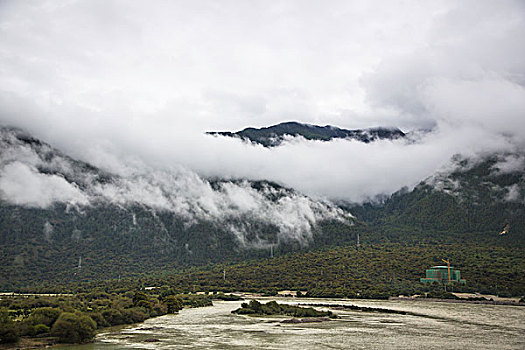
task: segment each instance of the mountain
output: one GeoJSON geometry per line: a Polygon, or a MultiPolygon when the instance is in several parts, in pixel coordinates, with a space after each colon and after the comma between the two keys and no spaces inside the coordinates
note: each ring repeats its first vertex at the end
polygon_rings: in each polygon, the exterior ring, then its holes
{"type": "Polygon", "coordinates": [[[246,181],[206,180],[189,171],[172,169],[157,170],[137,168],[128,173],[115,173],[72,158],[21,130],[4,128],[0,132],[0,267],[0,290],[47,281],[77,281],[133,275],[170,268],[178,268],[215,262],[236,261],[295,250],[303,249],[309,245],[322,246],[328,242],[346,242],[355,240],[355,226],[350,214],[328,202],[318,201],[289,189],[267,181],[246,181]]]}
{"type": "Polygon", "coordinates": [[[261,128],[249,128],[236,132],[207,132],[207,134],[218,136],[235,137],[268,147],[272,147],[279,146],[285,140],[290,137],[303,137],[309,140],[329,141],[335,139],[345,139],[354,140],[366,143],[384,139],[393,140],[405,137],[405,133],[396,128],[384,128],[380,127],[376,128],[349,130],[328,125],[324,126],[320,126],[295,122],[285,122],[273,126],[261,128]]]}
{"type": "MultiPolygon", "coordinates": [[[[423,266],[437,263],[448,254],[455,263],[471,268],[481,261],[491,265],[489,270],[498,276],[498,285],[511,293],[522,289],[521,284],[515,288],[509,279],[516,275],[516,266],[524,265],[517,252],[525,243],[525,156],[521,154],[495,154],[478,158],[455,157],[451,168],[422,181],[413,189],[403,189],[389,196],[367,203],[357,204],[320,201],[268,181],[205,179],[190,171],[178,169],[151,169],[144,166],[120,172],[100,168],[69,156],[21,130],[2,128],[0,134],[0,289],[10,290],[24,286],[60,282],[81,282],[142,275],[155,276],[197,265],[240,263],[240,270],[246,261],[272,256],[284,257],[293,252],[302,265],[310,261],[311,251],[316,251],[316,259],[337,270],[332,276],[346,275],[347,260],[353,261],[357,236],[367,253],[360,258],[362,262],[390,264],[383,256],[393,249],[401,255],[412,254],[418,265],[401,269],[413,272],[404,276],[403,289],[419,279],[413,274],[423,266]],[[339,247],[336,254],[328,252],[335,247],[339,247]],[[426,256],[424,261],[415,256],[426,256]]],[[[347,274],[360,280],[350,283],[357,289],[365,277],[368,284],[377,286],[368,273],[379,269],[359,264],[359,275],[347,274]]],[[[330,281],[318,282],[325,286],[327,294],[351,284],[333,277],[330,281]]],[[[487,277],[473,284],[488,291],[498,291],[487,277]]],[[[382,289],[389,288],[390,282],[381,280],[382,289]]],[[[290,287],[301,285],[299,281],[285,283],[290,287]]],[[[273,276],[264,276],[269,281],[278,281],[273,276]]],[[[319,270],[313,266],[309,269],[315,275],[319,270]]],[[[263,288],[263,284],[255,282],[251,285],[263,288]]],[[[189,284],[194,277],[185,277],[189,284]]]]}
{"type": "Polygon", "coordinates": [[[411,227],[432,234],[439,232],[447,234],[454,233],[477,233],[479,237],[487,237],[500,236],[515,243],[525,244],[525,154],[496,154],[477,159],[472,159],[456,156],[451,170],[438,173],[420,183],[412,190],[402,189],[382,201],[354,206],[346,205],[347,209],[352,211],[358,218],[372,224],[383,226],[411,227]]]}

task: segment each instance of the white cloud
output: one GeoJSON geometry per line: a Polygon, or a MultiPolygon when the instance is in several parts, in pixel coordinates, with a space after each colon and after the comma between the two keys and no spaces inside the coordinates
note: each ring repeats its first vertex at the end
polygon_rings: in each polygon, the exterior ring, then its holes
{"type": "MultiPolygon", "coordinates": [[[[473,154],[515,150],[523,147],[525,126],[525,60],[525,10],[520,1],[409,1],[405,2],[363,1],[311,1],[245,2],[237,1],[215,2],[55,1],[31,2],[5,1],[0,5],[0,122],[20,126],[74,156],[125,176],[118,188],[105,190],[118,200],[128,201],[132,188],[143,202],[191,211],[190,203],[165,196],[152,179],[132,176],[152,170],[157,177],[181,166],[208,177],[270,179],[312,195],[358,201],[414,184],[443,167],[455,153],[473,154]],[[229,139],[215,138],[202,134],[210,130],[235,130],[249,126],[263,126],[286,120],[292,120],[345,127],[398,126],[406,131],[433,126],[435,130],[415,143],[383,141],[367,145],[343,141],[328,143],[295,140],[271,150],[229,139]]],[[[176,176],[179,192],[188,191],[190,198],[197,198],[198,210],[209,215],[228,208],[216,205],[216,194],[187,176],[176,176]]],[[[231,193],[231,205],[243,204],[248,208],[258,201],[249,194],[231,193]]]]}
{"type": "MultiPolygon", "coordinates": [[[[324,220],[337,220],[351,223],[352,217],[328,202],[315,200],[290,190],[263,186],[257,190],[248,182],[218,182],[213,185],[193,172],[180,167],[161,170],[135,163],[133,168],[129,166],[116,174],[105,174],[105,181],[99,181],[100,173],[96,170],[89,170],[85,165],[60,155],[44,144],[39,144],[18,140],[22,135],[19,131],[3,129],[0,134],[0,148],[2,152],[0,159],[0,198],[15,204],[31,207],[47,208],[57,202],[70,204],[81,210],[86,206],[95,206],[99,204],[111,204],[123,207],[145,206],[154,211],[171,212],[190,225],[198,221],[207,221],[222,227],[228,227],[243,244],[261,246],[273,243],[247,237],[255,232],[249,225],[273,225],[278,241],[294,241],[305,243],[310,239],[318,222],[324,220]]],[[[49,241],[52,237],[52,225],[45,224],[44,237],[49,241]]]]}
{"type": "Polygon", "coordinates": [[[506,193],[504,198],[506,201],[515,202],[523,202],[523,196],[520,191],[520,188],[518,184],[513,184],[513,185],[506,187],[506,193]]]}
{"type": "Polygon", "coordinates": [[[78,188],[71,184],[61,177],[54,175],[47,175],[39,173],[27,165],[19,162],[14,162],[4,166],[0,178],[0,194],[2,198],[16,204],[26,205],[36,207],[44,208],[49,206],[54,202],[63,202],[73,204],[88,204],[88,199],[78,188]]]}
{"type": "Polygon", "coordinates": [[[498,173],[502,174],[506,174],[516,172],[525,172],[525,156],[513,154],[509,154],[495,164],[494,167],[498,173]]]}

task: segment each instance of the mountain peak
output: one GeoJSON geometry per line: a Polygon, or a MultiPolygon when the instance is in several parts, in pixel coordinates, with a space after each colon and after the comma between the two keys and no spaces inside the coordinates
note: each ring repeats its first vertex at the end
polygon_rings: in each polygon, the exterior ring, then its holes
{"type": "Polygon", "coordinates": [[[260,144],[266,147],[273,147],[281,145],[286,136],[298,137],[299,136],[309,140],[326,141],[330,141],[336,138],[354,140],[366,143],[384,139],[392,140],[405,137],[405,133],[397,128],[378,127],[363,129],[359,129],[349,130],[330,125],[321,126],[293,121],[289,121],[267,127],[257,128],[250,127],[237,132],[207,132],[207,134],[218,136],[235,137],[254,143],[260,144]]]}

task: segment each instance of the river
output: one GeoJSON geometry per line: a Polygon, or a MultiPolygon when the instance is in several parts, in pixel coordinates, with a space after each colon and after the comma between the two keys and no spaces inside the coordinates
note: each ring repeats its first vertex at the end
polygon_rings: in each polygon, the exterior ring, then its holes
{"type": "MultiPolygon", "coordinates": [[[[151,319],[141,324],[101,333],[97,337],[95,343],[79,346],[62,347],[57,349],[84,350],[144,349],[351,349],[513,349],[525,349],[525,307],[511,306],[394,300],[390,301],[356,300],[283,299],[279,298],[277,302],[351,304],[361,306],[383,308],[410,312],[410,315],[335,310],[341,319],[319,323],[297,324],[280,324],[282,320],[291,317],[253,317],[231,314],[231,311],[239,307],[242,302],[214,302],[214,306],[183,310],[177,315],[168,315],[151,319]]],[[[258,299],[263,303],[273,299],[258,299]]]]}

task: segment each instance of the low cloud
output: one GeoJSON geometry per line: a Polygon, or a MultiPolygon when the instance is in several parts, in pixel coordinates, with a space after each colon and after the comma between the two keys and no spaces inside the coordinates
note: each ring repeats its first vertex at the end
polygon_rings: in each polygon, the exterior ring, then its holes
{"type": "Polygon", "coordinates": [[[497,173],[501,174],[505,174],[518,172],[525,173],[525,155],[509,154],[504,157],[497,162],[493,167],[497,173]]]}
{"type": "Polygon", "coordinates": [[[64,202],[74,204],[87,204],[89,199],[75,186],[67,182],[64,178],[54,175],[50,175],[40,174],[34,169],[25,164],[18,162],[14,162],[3,167],[0,177],[0,190],[3,198],[15,204],[27,205],[36,207],[45,208],[56,202],[64,202]]]}
{"type": "MultiPolygon", "coordinates": [[[[449,165],[453,154],[476,156],[498,152],[523,152],[525,136],[525,42],[525,11],[521,1],[417,1],[398,4],[364,1],[337,1],[328,6],[321,2],[280,1],[269,6],[266,2],[200,2],[194,3],[156,2],[152,3],[108,1],[27,2],[5,1],[0,6],[0,119],[3,124],[22,127],[74,157],[89,162],[121,177],[116,187],[92,188],[93,193],[75,192],[54,175],[39,176],[29,165],[9,165],[3,179],[4,196],[35,203],[43,202],[41,195],[24,193],[21,180],[48,184],[54,188],[47,197],[56,199],[64,193],[63,200],[82,203],[82,196],[107,195],[122,203],[137,198],[148,205],[173,208],[189,215],[213,215],[237,205],[244,214],[254,205],[263,213],[264,201],[238,183],[213,191],[203,178],[271,180],[320,199],[342,199],[359,202],[415,184],[449,165]],[[394,125],[409,133],[409,140],[381,141],[368,144],[342,140],[323,142],[292,139],[273,150],[235,140],[204,135],[205,131],[241,129],[248,126],[264,126],[290,120],[352,128],[394,125]],[[166,195],[168,189],[182,198],[166,195]]],[[[311,214],[298,203],[292,223],[310,222],[311,214]]],[[[280,203],[273,215],[288,211],[287,203],[280,203]]],[[[284,219],[277,219],[284,231],[288,225],[284,219]]]]}
{"type": "MultiPolygon", "coordinates": [[[[103,173],[58,153],[47,145],[33,142],[21,141],[25,137],[19,131],[3,129],[1,133],[0,144],[3,153],[0,159],[0,198],[11,203],[30,207],[49,208],[55,203],[65,203],[82,211],[85,207],[110,204],[126,208],[142,206],[154,211],[172,212],[189,225],[203,221],[207,221],[230,230],[244,246],[262,246],[283,241],[296,241],[304,244],[309,241],[318,222],[324,220],[336,220],[349,224],[353,221],[351,216],[327,201],[315,200],[291,190],[263,184],[256,189],[247,181],[222,181],[210,183],[191,171],[180,167],[162,170],[151,168],[144,164],[133,168],[129,166],[119,174],[103,173]],[[275,242],[268,242],[261,238],[251,236],[258,231],[249,225],[273,225],[276,235],[275,242]]],[[[53,227],[47,222],[43,230],[46,240],[52,239],[53,227]]]]}

